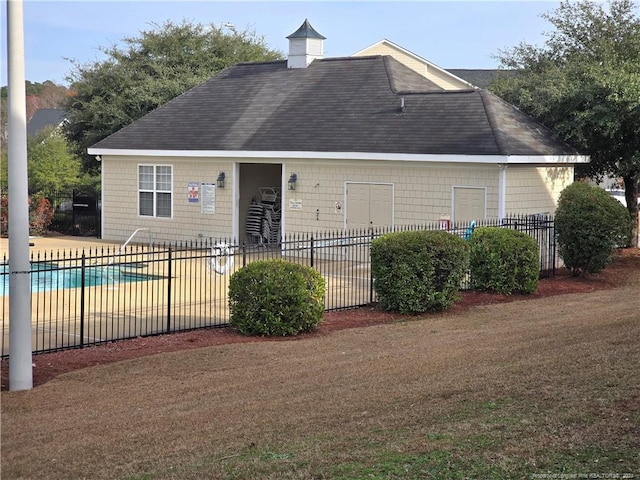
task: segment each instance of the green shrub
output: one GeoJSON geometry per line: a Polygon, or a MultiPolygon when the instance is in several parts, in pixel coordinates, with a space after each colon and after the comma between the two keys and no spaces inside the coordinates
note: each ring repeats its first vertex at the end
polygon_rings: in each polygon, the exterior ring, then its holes
{"type": "Polygon", "coordinates": [[[539,276],[539,250],[535,239],[525,233],[506,228],[492,227],[482,227],[475,230],[469,239],[471,284],[472,288],[506,294],[517,293],[533,293],[537,287],[539,276]]]}
{"type": "Polygon", "coordinates": [[[383,235],[372,242],[371,251],[372,271],[379,303],[382,308],[403,313],[415,313],[444,310],[452,305],[458,297],[459,288],[468,266],[468,244],[459,237],[443,231],[409,231],[383,235]]]}
{"type": "Polygon", "coordinates": [[[310,267],[281,260],[262,260],[253,262],[234,273],[231,277],[229,286],[230,324],[243,334],[250,335],[285,336],[313,330],[323,321],[324,312],[325,280],[319,273],[310,267]]]}
{"type": "Polygon", "coordinates": [[[568,269],[576,276],[585,273],[595,273],[601,271],[609,262],[616,246],[623,246],[628,243],[631,233],[631,222],[629,214],[626,208],[600,188],[581,182],[576,182],[563,190],[560,196],[555,218],[555,223],[560,255],[568,269]]]}

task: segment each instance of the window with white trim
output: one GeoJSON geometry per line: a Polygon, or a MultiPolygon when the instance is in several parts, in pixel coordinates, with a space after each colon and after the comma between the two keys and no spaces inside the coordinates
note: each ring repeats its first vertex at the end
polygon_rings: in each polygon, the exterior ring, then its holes
{"type": "Polygon", "coordinates": [[[139,165],[138,172],[139,196],[139,215],[163,218],[172,218],[172,165],[139,165]]]}

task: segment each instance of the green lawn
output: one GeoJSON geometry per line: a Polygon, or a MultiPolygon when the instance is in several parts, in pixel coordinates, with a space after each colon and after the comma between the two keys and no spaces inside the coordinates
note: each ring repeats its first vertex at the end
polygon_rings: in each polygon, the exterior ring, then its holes
{"type": "Polygon", "coordinates": [[[27,479],[399,479],[640,478],[640,275],[638,271],[627,287],[477,307],[461,315],[444,314],[296,340],[233,344],[156,355],[67,373],[29,392],[2,392],[2,479],[27,479]]]}

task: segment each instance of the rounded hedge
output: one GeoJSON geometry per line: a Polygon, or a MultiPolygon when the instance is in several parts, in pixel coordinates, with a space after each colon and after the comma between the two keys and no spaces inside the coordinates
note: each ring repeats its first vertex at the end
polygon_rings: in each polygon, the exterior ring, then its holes
{"type": "Polygon", "coordinates": [[[259,260],[251,263],[233,273],[230,279],[229,290],[230,324],[241,333],[248,335],[285,336],[292,335],[313,330],[322,322],[324,315],[325,280],[314,268],[281,260],[259,260]]]}
{"type": "Polygon", "coordinates": [[[631,220],[628,210],[601,188],[582,182],[577,182],[568,186],[561,192],[555,216],[555,224],[559,248],[559,254],[567,268],[575,275],[600,272],[609,262],[616,246],[627,246],[631,233],[631,220]]]}
{"type": "Polygon", "coordinates": [[[373,240],[371,246],[371,266],[379,304],[382,308],[403,313],[415,313],[444,310],[452,305],[457,299],[461,282],[467,271],[468,261],[468,244],[458,236],[442,231],[408,231],[387,234],[373,240]]]}
{"type": "Polygon", "coordinates": [[[506,228],[492,227],[482,227],[476,229],[469,238],[471,287],[480,290],[485,290],[504,294],[519,293],[534,293],[537,287],[539,276],[539,250],[536,240],[526,233],[506,228]]]}

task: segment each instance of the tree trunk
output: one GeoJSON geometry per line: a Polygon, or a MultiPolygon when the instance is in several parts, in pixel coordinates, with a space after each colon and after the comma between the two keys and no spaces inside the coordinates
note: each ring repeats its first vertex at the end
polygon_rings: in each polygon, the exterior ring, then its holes
{"type": "Polygon", "coordinates": [[[628,210],[631,216],[632,233],[628,247],[639,247],[638,241],[639,235],[639,221],[638,196],[637,185],[632,176],[624,176],[623,178],[625,189],[625,196],[628,210]]]}

